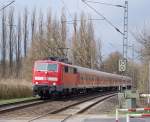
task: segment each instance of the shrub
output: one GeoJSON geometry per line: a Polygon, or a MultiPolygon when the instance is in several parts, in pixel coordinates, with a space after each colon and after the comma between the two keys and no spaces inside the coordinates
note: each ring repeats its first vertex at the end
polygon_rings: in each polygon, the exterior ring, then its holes
{"type": "Polygon", "coordinates": [[[9,79],[5,80],[1,80],[0,83],[0,99],[6,99],[17,98],[28,97],[32,96],[32,84],[29,82],[22,80],[16,79],[18,80],[14,79],[9,79]]]}

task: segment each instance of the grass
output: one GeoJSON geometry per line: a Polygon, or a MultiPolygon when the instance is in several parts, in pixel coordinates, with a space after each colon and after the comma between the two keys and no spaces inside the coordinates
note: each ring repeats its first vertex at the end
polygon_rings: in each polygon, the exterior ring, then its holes
{"type": "Polygon", "coordinates": [[[7,99],[20,98],[31,97],[32,95],[32,84],[29,82],[22,80],[10,79],[6,79],[8,80],[1,80],[0,83],[0,101],[4,100],[2,99],[7,99]]]}
{"type": "Polygon", "coordinates": [[[0,105],[8,104],[13,103],[25,101],[36,99],[38,98],[32,97],[28,97],[26,98],[17,98],[4,100],[0,100],[0,105]]]}

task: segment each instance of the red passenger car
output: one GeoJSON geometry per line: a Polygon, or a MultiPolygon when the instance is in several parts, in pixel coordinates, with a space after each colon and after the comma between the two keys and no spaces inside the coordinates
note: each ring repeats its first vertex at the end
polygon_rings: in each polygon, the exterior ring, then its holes
{"type": "Polygon", "coordinates": [[[50,96],[54,94],[58,94],[61,95],[71,93],[75,93],[83,91],[96,90],[116,90],[120,88],[118,87],[124,86],[131,87],[131,79],[130,77],[122,76],[114,74],[98,71],[73,65],[65,63],[58,61],[45,60],[41,60],[35,62],[33,70],[33,81],[32,79],[33,87],[33,91],[34,95],[38,95],[42,97],[45,97],[50,96]]]}

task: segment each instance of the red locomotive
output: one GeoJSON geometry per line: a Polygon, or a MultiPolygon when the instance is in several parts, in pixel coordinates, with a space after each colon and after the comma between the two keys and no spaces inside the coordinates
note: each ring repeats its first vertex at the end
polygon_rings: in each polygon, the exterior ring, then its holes
{"type": "Polygon", "coordinates": [[[33,77],[32,81],[33,85],[33,91],[34,95],[38,95],[42,97],[45,97],[50,96],[53,94],[59,94],[59,95],[63,94],[74,93],[83,92],[93,90],[118,90],[121,86],[131,87],[131,78],[126,76],[122,76],[120,75],[103,72],[90,69],[77,66],[65,63],[59,61],[45,60],[40,60],[35,62],[33,70],[33,77]]]}

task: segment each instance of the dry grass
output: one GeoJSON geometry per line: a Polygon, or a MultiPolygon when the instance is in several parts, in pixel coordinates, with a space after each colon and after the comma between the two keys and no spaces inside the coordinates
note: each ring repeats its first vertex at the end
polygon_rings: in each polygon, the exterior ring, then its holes
{"type": "Polygon", "coordinates": [[[32,96],[32,85],[31,83],[24,80],[14,79],[8,79],[6,80],[4,79],[0,81],[0,99],[7,99],[16,98],[20,98],[32,96]]]}

